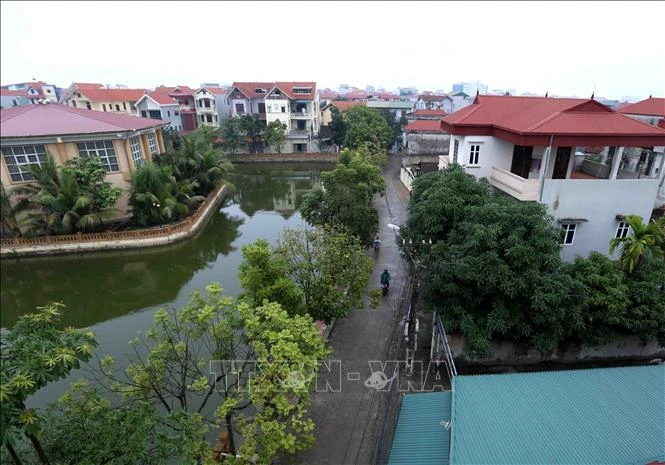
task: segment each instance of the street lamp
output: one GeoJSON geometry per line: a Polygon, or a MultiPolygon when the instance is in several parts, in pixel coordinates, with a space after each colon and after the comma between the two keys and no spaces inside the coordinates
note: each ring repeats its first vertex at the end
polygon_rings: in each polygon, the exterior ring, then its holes
{"type": "MultiPolygon", "coordinates": [[[[160,228],[162,228],[162,219],[161,214],[158,210],[158,213],[157,213],[160,225],[160,228]]],[[[153,202],[152,205],[154,207],[158,209],[159,209],[161,205],[160,204],[159,202],[153,202]]]]}

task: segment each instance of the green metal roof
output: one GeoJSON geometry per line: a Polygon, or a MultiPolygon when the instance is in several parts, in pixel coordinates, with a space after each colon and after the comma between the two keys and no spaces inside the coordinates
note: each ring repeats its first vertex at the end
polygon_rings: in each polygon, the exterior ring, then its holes
{"type": "MultiPolygon", "coordinates": [[[[562,465],[645,465],[654,460],[665,461],[665,365],[492,375],[458,376],[453,381],[453,401],[454,405],[450,451],[451,465],[505,464],[535,465],[539,464],[562,465]]],[[[426,410],[434,406],[420,407],[426,410]]]]}
{"type": "Polygon", "coordinates": [[[405,394],[402,399],[398,420],[391,447],[388,465],[448,465],[448,452],[450,437],[450,430],[445,428],[442,423],[450,420],[451,398],[451,391],[405,394]]]}

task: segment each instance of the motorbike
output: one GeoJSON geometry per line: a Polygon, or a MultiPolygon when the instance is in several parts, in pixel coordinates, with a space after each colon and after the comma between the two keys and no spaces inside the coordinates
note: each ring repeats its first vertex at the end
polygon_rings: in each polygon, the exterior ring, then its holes
{"type": "Polygon", "coordinates": [[[382,295],[384,295],[385,296],[388,292],[389,287],[389,283],[386,281],[385,281],[381,283],[382,295]]]}

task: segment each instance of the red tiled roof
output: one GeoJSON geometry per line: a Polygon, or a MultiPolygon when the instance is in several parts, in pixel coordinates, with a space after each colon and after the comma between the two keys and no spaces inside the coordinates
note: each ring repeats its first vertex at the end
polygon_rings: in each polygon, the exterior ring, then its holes
{"type": "Polygon", "coordinates": [[[59,104],[37,104],[0,110],[0,137],[4,138],[15,137],[70,135],[104,133],[114,133],[151,128],[165,125],[165,121],[145,118],[116,113],[97,111],[71,107],[59,104]]]}
{"type": "MultiPolygon", "coordinates": [[[[480,95],[476,97],[473,104],[442,118],[442,126],[445,130],[454,134],[492,135],[519,143],[514,136],[539,136],[539,143],[523,143],[519,145],[541,145],[542,141],[552,136],[568,136],[560,141],[567,140],[569,144],[579,143],[585,145],[580,139],[595,137],[611,138],[617,143],[633,143],[637,146],[665,145],[665,131],[623,115],[593,100],[564,98],[499,96],[480,95]]],[[[592,143],[587,140],[588,145],[603,145],[602,141],[595,139],[599,143],[592,143]]]]}
{"type": "Polygon", "coordinates": [[[79,88],[78,92],[93,102],[118,102],[127,101],[134,102],[139,100],[144,94],[146,90],[144,89],[122,89],[90,88],[79,88]]]}
{"type": "Polygon", "coordinates": [[[447,95],[439,95],[423,94],[419,96],[420,99],[424,101],[429,101],[436,102],[441,101],[447,99],[451,100],[451,98],[447,95]]]}
{"type": "Polygon", "coordinates": [[[161,105],[178,105],[178,102],[169,95],[169,94],[161,92],[146,92],[145,95],[151,98],[156,102],[161,105]]]}
{"type": "Polygon", "coordinates": [[[268,92],[272,89],[274,84],[271,82],[234,82],[231,89],[236,88],[244,95],[248,98],[251,99],[259,98],[263,99],[268,92]],[[256,93],[254,90],[258,88],[264,89],[266,90],[266,94],[260,93],[256,93]]]}
{"type": "Polygon", "coordinates": [[[437,116],[442,117],[447,115],[447,113],[442,110],[434,109],[421,109],[419,110],[415,110],[414,114],[416,117],[421,116],[437,116]]]}
{"type": "Polygon", "coordinates": [[[351,108],[351,107],[359,105],[366,105],[366,102],[350,101],[331,101],[330,104],[331,105],[335,106],[340,112],[344,112],[351,108]]]}
{"type": "Polygon", "coordinates": [[[0,95],[3,96],[21,96],[25,97],[27,95],[25,89],[21,90],[12,90],[8,89],[0,88],[0,95]]]}
{"type": "Polygon", "coordinates": [[[665,117],[665,98],[653,98],[653,97],[642,101],[624,106],[621,106],[618,111],[623,114],[641,115],[650,116],[656,116],[665,117]]]}
{"type": "Polygon", "coordinates": [[[344,94],[340,94],[340,98],[341,97],[352,100],[356,99],[359,100],[364,100],[369,99],[369,97],[373,95],[365,92],[351,92],[344,94]]]}
{"type": "Polygon", "coordinates": [[[320,94],[320,98],[325,99],[332,99],[337,97],[338,95],[338,93],[333,91],[321,91],[320,94]]]}
{"type": "Polygon", "coordinates": [[[405,126],[404,131],[407,132],[425,132],[444,133],[439,120],[417,120],[412,122],[405,126]]]}
{"type": "Polygon", "coordinates": [[[223,95],[227,93],[225,89],[221,88],[213,87],[205,87],[205,89],[214,94],[219,95],[223,95]]]}
{"type": "Polygon", "coordinates": [[[316,94],[316,82],[275,82],[274,87],[278,88],[290,98],[293,99],[306,99],[310,100],[315,98],[316,94]],[[294,89],[299,88],[307,88],[311,89],[309,93],[295,93],[294,89]]]}
{"type": "Polygon", "coordinates": [[[103,85],[98,83],[73,83],[73,87],[74,86],[80,89],[91,89],[89,88],[95,89],[99,89],[103,88],[103,85]]]}
{"type": "Polygon", "coordinates": [[[188,86],[180,85],[172,87],[164,86],[163,85],[155,88],[154,91],[156,93],[165,93],[169,95],[188,95],[192,96],[196,92],[188,86]]]}

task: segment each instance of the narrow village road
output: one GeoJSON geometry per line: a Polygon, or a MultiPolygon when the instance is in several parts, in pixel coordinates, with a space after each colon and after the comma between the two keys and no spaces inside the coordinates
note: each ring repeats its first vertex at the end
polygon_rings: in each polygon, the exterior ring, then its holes
{"type": "MultiPolygon", "coordinates": [[[[369,361],[383,362],[387,359],[391,343],[395,345],[394,328],[398,324],[401,290],[408,279],[396,242],[396,232],[387,225],[391,223],[399,225],[405,222],[409,193],[399,180],[401,158],[399,154],[390,154],[384,171],[387,187],[385,196],[377,198],[376,205],[379,215],[379,234],[382,242],[372,275],[369,290],[379,287],[380,273],[387,268],[392,276],[388,295],[381,297],[379,307],[375,309],[357,309],[346,318],[337,321],[330,335],[330,343],[333,349],[333,359],[339,361],[337,367],[341,367],[341,375],[334,369],[334,373],[320,378],[318,386],[326,386],[321,380],[328,378],[332,387],[339,386],[339,392],[315,392],[312,399],[311,414],[316,424],[315,434],[316,442],[312,448],[294,457],[288,458],[280,463],[316,465],[346,465],[371,463],[385,401],[389,393],[377,390],[369,380],[372,373],[369,361]]],[[[389,377],[394,369],[386,368],[385,372],[389,377]]],[[[374,251],[368,251],[373,257],[374,251]]]]}

